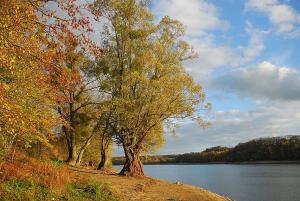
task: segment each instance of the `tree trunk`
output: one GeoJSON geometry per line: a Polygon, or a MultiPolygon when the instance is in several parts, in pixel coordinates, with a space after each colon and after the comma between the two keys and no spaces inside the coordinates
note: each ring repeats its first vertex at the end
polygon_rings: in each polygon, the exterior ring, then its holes
{"type": "Polygon", "coordinates": [[[82,147],[81,147],[79,152],[77,156],[76,163],[75,161],[75,166],[79,166],[81,162],[82,157],[84,152],[90,143],[91,140],[95,132],[92,132],[92,133],[88,138],[82,147]]]}
{"type": "MultiPolygon", "coordinates": [[[[75,165],[76,160],[75,155],[76,154],[75,147],[75,136],[74,125],[74,121],[75,115],[73,109],[74,105],[73,102],[70,102],[69,105],[69,120],[70,128],[68,128],[66,129],[66,133],[68,149],[68,157],[67,162],[72,165],[75,165]]],[[[70,100],[73,100],[73,95],[74,94],[70,93],[70,100]]]]}
{"type": "Polygon", "coordinates": [[[107,125],[106,127],[103,133],[102,132],[101,141],[101,156],[99,164],[97,168],[97,170],[102,170],[107,168],[108,161],[108,157],[107,153],[109,145],[109,139],[105,139],[109,136],[106,136],[107,125]]]}
{"type": "Polygon", "coordinates": [[[102,148],[101,153],[101,157],[100,162],[97,168],[97,170],[105,170],[107,168],[108,162],[108,157],[105,149],[102,148]]]}
{"type": "Polygon", "coordinates": [[[84,151],[85,151],[85,149],[81,149],[78,154],[77,157],[75,164],[75,166],[80,166],[80,165],[84,151]]]}
{"type": "Polygon", "coordinates": [[[72,165],[76,164],[75,163],[75,148],[73,143],[69,143],[67,144],[68,148],[68,157],[66,161],[68,163],[72,165]]]}
{"type": "Polygon", "coordinates": [[[144,171],[142,162],[140,160],[138,152],[135,151],[131,148],[124,148],[125,156],[125,163],[120,173],[119,173],[120,175],[137,176],[144,176],[144,171]]]}

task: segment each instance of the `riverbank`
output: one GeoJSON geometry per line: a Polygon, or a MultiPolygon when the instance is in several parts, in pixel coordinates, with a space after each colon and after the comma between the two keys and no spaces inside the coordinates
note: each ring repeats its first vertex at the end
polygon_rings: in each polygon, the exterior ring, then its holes
{"type": "Polygon", "coordinates": [[[2,201],[21,200],[29,200],[38,201],[42,200],[65,201],[180,201],[230,201],[230,199],[221,196],[204,189],[193,186],[180,183],[173,183],[148,177],[137,177],[120,176],[114,171],[100,171],[84,168],[72,167],[58,161],[48,160],[43,161],[25,156],[18,156],[14,161],[8,160],[4,161],[0,161],[0,196],[2,201]]]}
{"type": "Polygon", "coordinates": [[[139,200],[148,201],[189,201],[230,201],[231,199],[221,196],[204,189],[195,186],[179,183],[173,183],[166,181],[152,178],[148,177],[137,178],[124,176],[120,176],[116,174],[110,174],[104,173],[94,170],[83,169],[75,168],[70,168],[75,174],[78,179],[90,177],[90,178],[99,179],[99,181],[106,183],[113,190],[114,196],[121,200],[136,201],[141,201],[139,200]]]}
{"type": "MultiPolygon", "coordinates": [[[[144,165],[203,165],[220,164],[224,164],[241,165],[246,164],[244,165],[249,165],[254,164],[252,165],[267,164],[300,164],[300,161],[296,160],[298,161],[254,161],[236,162],[215,162],[197,163],[178,163],[174,162],[162,163],[159,162],[155,163],[144,163],[144,165]]],[[[116,165],[122,165],[120,164],[113,164],[116,165]]]]}

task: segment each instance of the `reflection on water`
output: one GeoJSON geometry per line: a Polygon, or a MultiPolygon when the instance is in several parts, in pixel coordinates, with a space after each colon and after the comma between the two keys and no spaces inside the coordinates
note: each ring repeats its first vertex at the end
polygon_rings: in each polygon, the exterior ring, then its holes
{"type": "MultiPolygon", "coordinates": [[[[171,181],[178,181],[202,187],[219,194],[228,196],[238,201],[300,201],[300,165],[294,165],[279,164],[273,165],[269,164],[265,165],[240,165],[215,164],[211,165],[145,165],[145,171],[146,175],[171,181]]],[[[120,165],[115,167],[119,169],[120,165]]]]}

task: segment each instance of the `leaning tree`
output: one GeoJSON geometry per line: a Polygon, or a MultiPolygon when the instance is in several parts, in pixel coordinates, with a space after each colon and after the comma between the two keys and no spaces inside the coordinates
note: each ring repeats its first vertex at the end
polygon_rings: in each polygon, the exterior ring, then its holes
{"type": "Polygon", "coordinates": [[[147,5],[143,1],[129,0],[98,0],[95,4],[95,9],[100,10],[102,16],[106,18],[106,24],[102,36],[102,45],[104,52],[99,63],[102,68],[103,75],[106,79],[106,90],[110,92],[111,116],[109,126],[111,133],[117,144],[122,145],[125,153],[125,164],[120,174],[130,175],[135,176],[144,175],[143,166],[140,160],[139,156],[152,150],[163,144],[166,125],[173,125],[175,119],[190,118],[203,122],[201,117],[203,113],[198,110],[207,109],[204,103],[205,97],[203,90],[184,69],[182,63],[185,60],[193,58],[195,54],[190,46],[182,39],[184,32],[182,24],[165,16],[158,24],[155,24],[153,16],[148,9],[147,5]]]}

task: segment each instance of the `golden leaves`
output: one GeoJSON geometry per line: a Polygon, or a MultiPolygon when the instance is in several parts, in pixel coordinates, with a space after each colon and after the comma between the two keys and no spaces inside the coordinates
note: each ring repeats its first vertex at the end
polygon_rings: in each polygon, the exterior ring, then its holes
{"type": "Polygon", "coordinates": [[[114,95],[110,103],[114,109],[113,114],[116,122],[115,126],[120,144],[126,142],[130,146],[143,151],[149,151],[163,143],[164,124],[168,123],[173,123],[173,119],[189,118],[202,120],[201,115],[196,112],[199,107],[203,107],[203,103],[205,99],[205,94],[201,86],[194,82],[193,78],[186,73],[182,65],[182,61],[186,59],[190,59],[194,56],[191,48],[187,43],[181,40],[184,31],[181,23],[168,17],[163,18],[157,26],[154,22],[153,17],[148,9],[131,1],[123,0],[122,7],[118,1],[110,1],[112,30],[107,30],[103,35],[103,43],[108,51],[102,57],[100,62],[106,70],[108,78],[106,82],[110,82],[112,93],[114,95]]]}
{"type": "Polygon", "coordinates": [[[58,120],[52,108],[54,103],[52,98],[53,96],[49,90],[50,86],[48,80],[45,65],[51,61],[52,57],[45,49],[44,41],[46,41],[44,33],[40,32],[43,25],[37,22],[37,18],[35,10],[29,1],[6,0],[1,2],[0,13],[0,79],[0,115],[1,139],[0,146],[8,148],[14,144],[22,145],[37,141],[45,141],[46,134],[52,131],[53,126],[58,122],[58,120]]]}

